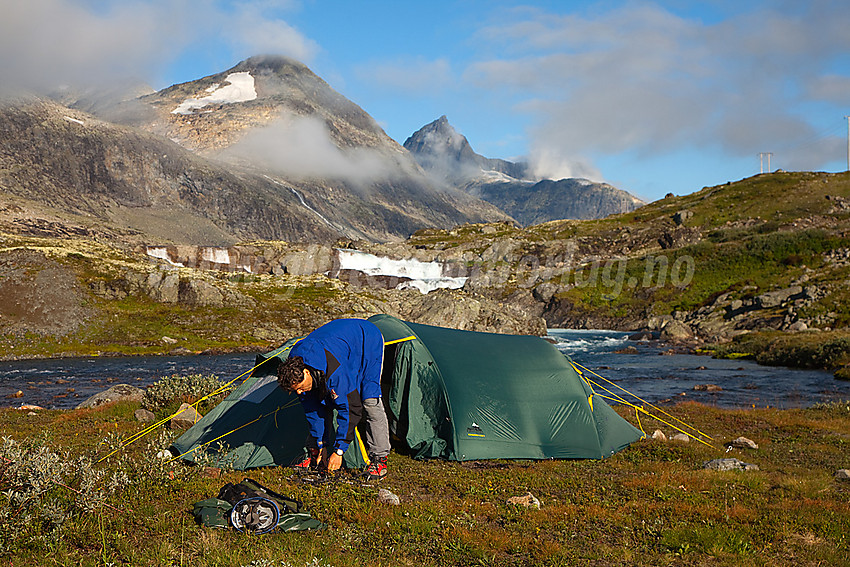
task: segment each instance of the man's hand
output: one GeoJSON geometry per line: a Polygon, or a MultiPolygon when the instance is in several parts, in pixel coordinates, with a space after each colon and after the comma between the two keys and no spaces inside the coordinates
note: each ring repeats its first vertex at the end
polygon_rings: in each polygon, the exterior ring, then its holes
{"type": "Polygon", "coordinates": [[[310,448],[309,451],[311,459],[311,465],[310,463],[311,468],[317,468],[323,460],[324,454],[320,449],[316,448],[310,448]]]}
{"type": "Polygon", "coordinates": [[[341,467],[342,463],[342,456],[334,452],[328,457],[327,464],[328,472],[333,472],[337,470],[341,467]]]}

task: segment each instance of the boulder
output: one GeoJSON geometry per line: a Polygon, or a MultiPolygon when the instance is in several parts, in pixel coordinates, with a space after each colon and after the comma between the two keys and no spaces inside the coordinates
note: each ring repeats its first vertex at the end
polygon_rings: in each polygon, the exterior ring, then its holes
{"type": "Polygon", "coordinates": [[[724,458],[720,459],[715,459],[704,463],[703,468],[711,470],[724,471],[740,470],[741,471],[752,471],[759,470],[758,466],[754,464],[745,463],[735,458],[724,458]]]}
{"type": "Polygon", "coordinates": [[[728,446],[736,448],[747,449],[757,449],[760,447],[755,442],[743,436],[739,436],[739,437],[730,442],[728,446]]]}
{"type": "Polygon", "coordinates": [[[154,413],[146,409],[141,408],[134,411],[134,417],[140,422],[144,423],[153,421],[157,418],[154,413]]]}
{"type": "Polygon", "coordinates": [[[191,306],[201,306],[220,307],[224,306],[224,294],[215,286],[203,280],[193,280],[180,281],[179,296],[179,303],[191,306]]]}
{"type": "Polygon", "coordinates": [[[170,421],[170,429],[186,429],[192,426],[203,417],[195,410],[195,408],[187,403],[182,403],[175,415],[170,421]]]}
{"type": "Polygon", "coordinates": [[[665,442],[667,441],[667,437],[666,436],[660,429],[657,429],[652,433],[651,438],[654,440],[665,442]]]}
{"type": "Polygon", "coordinates": [[[398,496],[389,490],[383,488],[378,490],[377,496],[377,500],[379,503],[391,505],[400,505],[400,500],[398,496]]]}
{"type": "Polygon", "coordinates": [[[117,384],[104,391],[94,395],[78,405],[76,409],[93,408],[108,403],[119,401],[128,401],[141,402],[144,392],[143,390],[127,384],[117,384]]]}
{"type": "Polygon", "coordinates": [[[840,469],[835,473],[834,478],[837,480],[850,481],[850,469],[840,469]]]}
{"type": "Polygon", "coordinates": [[[804,292],[802,286],[797,285],[784,289],[765,293],[755,297],[756,305],[762,308],[769,308],[779,306],[781,305],[793,297],[801,295],[804,292]]]}
{"type": "MultiPolygon", "coordinates": [[[[714,384],[698,384],[693,387],[693,390],[698,391],[704,391],[711,392],[722,391],[722,387],[714,384]]],[[[705,367],[700,368],[705,370],[705,367]]]]}
{"type": "Polygon", "coordinates": [[[672,320],[663,326],[660,333],[660,339],[664,341],[683,341],[693,338],[693,332],[689,326],[681,321],[672,320]]]}
{"type": "Polygon", "coordinates": [[[540,500],[535,497],[531,492],[527,492],[524,496],[515,496],[508,499],[506,503],[513,505],[522,506],[526,508],[533,508],[538,509],[542,506],[540,500]]]}
{"type": "Polygon", "coordinates": [[[673,220],[677,225],[681,225],[685,223],[688,219],[692,218],[694,214],[693,211],[687,210],[681,210],[676,212],[673,216],[673,220]]]}
{"type": "Polygon", "coordinates": [[[639,354],[639,352],[637,348],[633,346],[629,345],[621,349],[614,351],[615,354],[635,354],[633,355],[639,354]]]}

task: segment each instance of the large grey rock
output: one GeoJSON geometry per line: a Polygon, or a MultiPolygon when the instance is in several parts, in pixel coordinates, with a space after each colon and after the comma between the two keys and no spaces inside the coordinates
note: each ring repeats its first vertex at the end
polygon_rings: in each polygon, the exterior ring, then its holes
{"type": "Polygon", "coordinates": [[[187,429],[192,426],[200,420],[202,416],[195,410],[195,408],[187,403],[183,403],[176,413],[174,417],[171,418],[170,425],[170,429],[187,429]]]}
{"type": "Polygon", "coordinates": [[[791,298],[802,294],[803,290],[802,286],[792,286],[788,288],[762,294],[756,297],[756,305],[762,308],[769,308],[778,306],[789,300],[791,298]]]}
{"type": "Polygon", "coordinates": [[[540,317],[523,309],[520,305],[502,303],[483,297],[456,290],[440,289],[424,295],[416,293],[405,297],[399,305],[399,314],[403,319],[418,323],[473,331],[544,336],[547,332],[545,321],[540,317]]]}
{"type": "Polygon", "coordinates": [[[78,405],[76,409],[93,408],[108,403],[119,401],[136,401],[141,402],[144,391],[143,390],[127,384],[117,384],[104,391],[94,395],[78,405]]]}
{"type": "Polygon", "coordinates": [[[721,459],[716,459],[704,463],[703,468],[706,469],[721,471],[730,471],[734,470],[747,471],[752,471],[759,470],[759,468],[756,464],[745,463],[735,458],[723,458],[721,459]]]}
{"type": "Polygon", "coordinates": [[[156,417],[154,413],[144,408],[139,408],[134,413],[134,417],[139,421],[144,423],[154,421],[156,417]]]}
{"type": "Polygon", "coordinates": [[[660,339],[666,341],[681,341],[691,339],[693,336],[693,332],[688,325],[679,321],[673,320],[664,325],[660,332],[660,339]]]}
{"type": "Polygon", "coordinates": [[[180,303],[192,306],[203,306],[220,307],[224,306],[224,294],[216,287],[206,281],[193,279],[180,282],[179,298],[180,303]]]}
{"type": "Polygon", "coordinates": [[[281,263],[285,268],[287,274],[302,276],[328,272],[332,270],[335,264],[339,265],[334,250],[326,246],[316,245],[312,245],[305,250],[291,251],[285,255],[281,263]]]}

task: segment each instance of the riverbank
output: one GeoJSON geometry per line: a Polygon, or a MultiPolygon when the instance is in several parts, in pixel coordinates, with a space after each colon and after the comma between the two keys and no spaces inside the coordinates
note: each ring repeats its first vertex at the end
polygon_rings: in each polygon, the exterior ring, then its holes
{"type": "MultiPolygon", "coordinates": [[[[11,483],[42,482],[43,493],[25,506],[12,510],[6,492],[12,479],[5,467],[0,496],[2,545],[0,554],[9,566],[41,564],[48,554],[61,565],[246,565],[263,566],[448,565],[706,565],[837,565],[845,563],[850,527],[850,483],[834,477],[839,469],[850,468],[850,403],[831,403],[805,409],[722,410],[697,404],[678,404],[669,412],[714,438],[714,448],[693,442],[644,440],[604,461],[478,461],[465,463],[412,460],[397,446],[390,457],[391,475],[377,486],[349,480],[317,485],[300,481],[287,469],[252,470],[249,476],[278,491],[304,500],[313,516],[329,525],[325,531],[252,537],[196,526],[191,515],[192,503],[217,494],[223,483],[240,481],[245,472],[206,470],[154,458],[176,433],[156,431],[96,465],[120,439],[143,429],[132,414],[139,404],[121,403],[92,410],[26,412],[0,409],[3,433],[25,447],[11,458],[22,460],[40,454],[61,483],[78,490],[83,479],[94,480],[80,495],[60,485],[37,480],[38,470],[25,471],[11,483]],[[721,472],[702,468],[705,461],[729,456],[758,466],[758,470],[721,472]],[[539,510],[506,503],[529,492],[541,502],[539,510]],[[726,443],[742,435],[754,441],[759,449],[725,449],[726,443]],[[387,489],[400,497],[398,506],[377,503],[377,488],[387,489]],[[58,512],[65,520],[48,534],[49,522],[36,521],[58,512]],[[77,463],[73,472],[65,463],[77,463]]],[[[650,431],[658,427],[671,437],[675,430],[644,418],[642,426],[650,431]]],[[[10,459],[10,443],[5,441],[3,458],[10,459]]]]}

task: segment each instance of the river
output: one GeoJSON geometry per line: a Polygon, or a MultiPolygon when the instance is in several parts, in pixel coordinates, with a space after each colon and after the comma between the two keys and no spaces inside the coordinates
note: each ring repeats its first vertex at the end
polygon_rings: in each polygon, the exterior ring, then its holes
{"type": "MultiPolygon", "coordinates": [[[[627,333],[614,331],[554,330],[548,331],[557,348],[585,367],[651,403],[668,403],[686,399],[724,408],[773,407],[784,408],[805,407],[817,402],[850,399],[850,382],[835,380],[829,372],[761,366],[745,360],[718,360],[705,356],[676,354],[666,355],[670,347],[654,341],[629,341],[627,333]],[[693,387],[710,384],[720,387],[718,391],[698,391],[693,387]],[[628,346],[636,347],[637,354],[616,353],[628,346]]],[[[163,377],[175,374],[214,374],[228,381],[253,367],[255,356],[251,354],[206,356],[104,357],[0,362],[0,403],[17,406],[28,404],[61,409],[72,408],[92,395],[119,382],[143,388],[163,377]],[[23,392],[21,397],[11,398],[18,391],[23,392]]],[[[595,381],[603,383],[591,374],[595,381]]]]}

